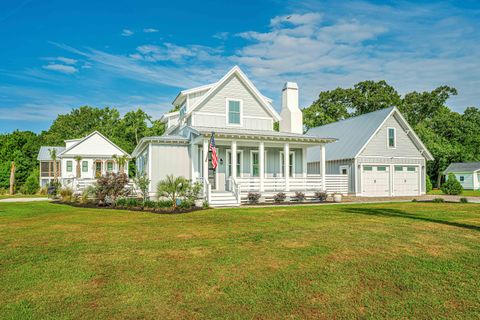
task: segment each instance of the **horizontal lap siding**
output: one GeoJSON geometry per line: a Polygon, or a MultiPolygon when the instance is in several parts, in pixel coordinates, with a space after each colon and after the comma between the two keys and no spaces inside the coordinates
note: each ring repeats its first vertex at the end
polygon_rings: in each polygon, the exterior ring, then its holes
{"type": "MultiPolygon", "coordinates": [[[[259,129],[266,128],[267,124],[257,120],[268,120],[269,130],[272,130],[272,118],[261,104],[250,91],[236,75],[234,75],[222,85],[213,96],[198,109],[195,111],[202,113],[210,113],[217,114],[217,116],[222,115],[226,116],[226,99],[239,99],[243,101],[243,108],[242,112],[243,116],[247,116],[253,118],[257,117],[256,121],[246,121],[244,117],[244,128],[259,129]],[[267,119],[257,119],[259,118],[269,118],[267,119]]],[[[210,126],[212,125],[207,117],[196,114],[194,120],[194,125],[199,126],[210,126]]],[[[221,127],[225,127],[226,122],[224,117],[223,120],[215,120],[215,126],[219,123],[221,127]]]]}
{"type": "Polygon", "coordinates": [[[466,189],[470,190],[474,189],[473,176],[473,174],[471,173],[455,173],[454,175],[461,184],[464,189],[466,189]],[[460,181],[460,177],[462,176],[464,177],[464,181],[462,182],[460,181]]]}

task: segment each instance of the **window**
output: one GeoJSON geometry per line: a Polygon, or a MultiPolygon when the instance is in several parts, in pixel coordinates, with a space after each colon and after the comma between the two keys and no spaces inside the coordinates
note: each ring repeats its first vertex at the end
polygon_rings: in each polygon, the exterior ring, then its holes
{"type": "Polygon", "coordinates": [[[372,171],[372,166],[364,166],[364,171],[372,171]]]}
{"type": "Polygon", "coordinates": [[[107,170],[108,172],[112,172],[113,170],[113,162],[109,161],[108,163],[107,161],[107,170]]]}
{"type": "Polygon", "coordinates": [[[86,161],[82,161],[82,172],[88,172],[88,162],[86,161]]]}
{"type": "Polygon", "coordinates": [[[407,171],[411,172],[415,172],[416,171],[416,167],[414,166],[408,166],[407,169],[407,171]]]}
{"type": "Polygon", "coordinates": [[[345,175],[349,174],[348,173],[348,166],[341,166],[339,167],[340,171],[340,174],[345,175]]]}
{"type": "MultiPolygon", "coordinates": [[[[242,153],[241,151],[237,151],[236,166],[236,171],[237,177],[240,177],[241,175],[241,169],[242,157],[242,153]]],[[[227,157],[228,161],[227,166],[228,164],[228,176],[229,178],[232,174],[232,155],[231,150],[226,151],[228,152],[227,157]]]]}
{"type": "Polygon", "coordinates": [[[227,100],[228,122],[228,124],[240,125],[241,123],[241,101],[239,100],[227,100]]]}
{"type": "Polygon", "coordinates": [[[403,171],[403,167],[401,166],[395,166],[395,171],[403,171]]]}
{"type": "Polygon", "coordinates": [[[377,169],[377,171],[387,171],[387,167],[385,166],[378,166],[377,169]]]}
{"type": "Polygon", "coordinates": [[[252,171],[251,173],[253,177],[258,177],[259,175],[259,153],[257,152],[252,152],[251,155],[251,165],[252,171]]]}
{"type": "Polygon", "coordinates": [[[396,132],[395,128],[388,128],[388,147],[391,148],[395,148],[396,146],[396,132]]]}
{"type": "Polygon", "coordinates": [[[186,111],[186,107],[185,105],[181,107],[179,111],[179,117],[181,118],[185,115],[186,111]]]}
{"type": "MultiPolygon", "coordinates": [[[[290,152],[289,159],[289,176],[292,177],[294,176],[295,158],[295,152],[290,152]]],[[[283,152],[284,151],[280,152],[281,171],[282,176],[285,177],[284,155],[284,153],[283,152]]]]}
{"type": "Polygon", "coordinates": [[[459,180],[460,182],[464,182],[464,176],[459,176],[459,180]]]}
{"type": "Polygon", "coordinates": [[[71,172],[73,171],[73,167],[72,162],[71,160],[67,160],[66,164],[66,168],[67,172],[71,172]]]}

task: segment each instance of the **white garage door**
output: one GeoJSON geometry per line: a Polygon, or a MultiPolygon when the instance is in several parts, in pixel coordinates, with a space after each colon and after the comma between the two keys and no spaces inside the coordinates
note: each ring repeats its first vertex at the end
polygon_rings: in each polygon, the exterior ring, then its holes
{"type": "Polygon", "coordinates": [[[419,193],[420,174],[417,166],[394,166],[394,177],[393,181],[394,185],[394,196],[405,196],[418,195],[419,193]]]}
{"type": "Polygon", "coordinates": [[[362,196],[390,196],[390,177],[389,166],[378,166],[364,165],[362,172],[362,196]]]}

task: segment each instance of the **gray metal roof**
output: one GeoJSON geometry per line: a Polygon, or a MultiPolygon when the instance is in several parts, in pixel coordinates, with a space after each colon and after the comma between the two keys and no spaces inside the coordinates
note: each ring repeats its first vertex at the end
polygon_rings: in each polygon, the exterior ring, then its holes
{"type": "Polygon", "coordinates": [[[65,149],[65,147],[61,146],[41,146],[37,157],[37,160],[42,161],[47,161],[51,160],[50,151],[48,150],[52,149],[56,149],[57,153],[57,155],[64,151],[65,149]]]}
{"type": "Polygon", "coordinates": [[[394,108],[395,107],[390,107],[384,109],[339,121],[322,126],[313,128],[306,132],[310,135],[323,136],[330,136],[338,139],[338,141],[326,145],[326,160],[350,159],[354,158],[381,124],[394,108]]]}
{"type": "Polygon", "coordinates": [[[237,129],[239,128],[216,128],[208,127],[192,126],[188,126],[193,130],[203,135],[207,134],[209,135],[213,130],[216,135],[236,135],[255,138],[254,137],[281,139],[289,140],[290,139],[299,141],[303,140],[311,142],[332,142],[336,140],[335,138],[331,138],[331,135],[326,135],[318,136],[320,135],[302,134],[290,133],[265,130],[237,129]]]}
{"type": "Polygon", "coordinates": [[[467,162],[463,163],[451,163],[443,173],[447,174],[451,172],[471,172],[475,171],[480,170],[480,162],[467,162]]]}

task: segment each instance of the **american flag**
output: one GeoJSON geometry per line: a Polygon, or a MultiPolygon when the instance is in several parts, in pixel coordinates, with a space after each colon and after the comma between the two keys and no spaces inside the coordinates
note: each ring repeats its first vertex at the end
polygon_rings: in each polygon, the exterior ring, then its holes
{"type": "Polygon", "coordinates": [[[214,170],[217,168],[218,164],[218,157],[215,145],[214,133],[213,131],[211,137],[210,141],[210,145],[209,150],[210,150],[212,154],[211,156],[212,162],[212,166],[214,170]]]}

